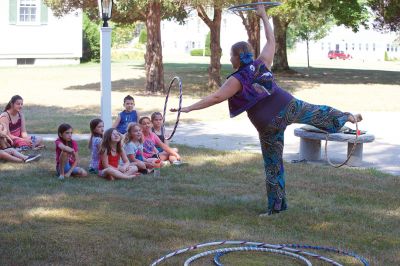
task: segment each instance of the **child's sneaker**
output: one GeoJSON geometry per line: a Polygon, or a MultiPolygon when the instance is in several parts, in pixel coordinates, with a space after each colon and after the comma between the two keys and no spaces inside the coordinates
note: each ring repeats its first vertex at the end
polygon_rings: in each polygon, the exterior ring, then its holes
{"type": "Polygon", "coordinates": [[[39,160],[41,156],[41,154],[36,154],[38,155],[28,155],[28,157],[29,158],[25,159],[25,163],[28,163],[34,161],[39,160]]]}
{"type": "Polygon", "coordinates": [[[170,164],[170,162],[168,161],[162,161],[161,163],[163,168],[164,167],[171,165],[170,164]]]}
{"type": "Polygon", "coordinates": [[[91,167],[90,167],[88,171],[88,172],[92,174],[96,174],[99,172],[97,170],[91,167]]]}
{"type": "Polygon", "coordinates": [[[58,179],[60,180],[64,180],[65,179],[64,175],[59,175],[58,179]]]}

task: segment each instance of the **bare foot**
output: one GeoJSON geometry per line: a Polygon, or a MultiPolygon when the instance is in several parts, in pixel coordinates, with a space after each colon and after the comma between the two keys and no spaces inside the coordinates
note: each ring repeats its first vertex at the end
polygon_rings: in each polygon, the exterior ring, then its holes
{"type": "Polygon", "coordinates": [[[348,121],[352,123],[354,123],[362,121],[362,119],[363,119],[361,114],[356,114],[354,115],[349,115],[348,121]]]}

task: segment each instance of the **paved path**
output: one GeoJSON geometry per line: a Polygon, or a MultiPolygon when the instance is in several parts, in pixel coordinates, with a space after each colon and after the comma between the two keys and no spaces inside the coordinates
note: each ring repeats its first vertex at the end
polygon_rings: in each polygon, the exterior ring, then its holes
{"type": "MultiPolygon", "coordinates": [[[[230,119],[225,121],[203,124],[205,123],[198,123],[187,125],[181,123],[173,139],[174,143],[185,144],[191,146],[212,148],[222,150],[242,150],[254,152],[260,152],[259,142],[257,132],[249,121],[244,119],[230,119]]],[[[363,168],[374,168],[389,173],[400,176],[400,138],[398,132],[400,127],[396,122],[400,113],[381,113],[375,112],[373,113],[363,113],[364,120],[359,125],[360,129],[365,130],[375,135],[376,140],[372,143],[364,143],[363,168]]],[[[298,159],[299,144],[300,142],[299,138],[294,136],[293,130],[301,125],[289,125],[285,133],[285,137],[284,160],[289,161],[294,159],[298,159]]],[[[340,162],[346,159],[347,153],[347,143],[329,142],[328,153],[332,161],[340,162]]]]}
{"type": "MultiPolygon", "coordinates": [[[[172,143],[184,144],[195,147],[203,147],[221,150],[241,150],[260,153],[260,147],[257,132],[252,125],[247,119],[240,118],[238,119],[228,119],[224,121],[204,123],[180,124],[174,137],[172,143]]],[[[397,121],[400,113],[378,112],[373,112],[369,113],[363,113],[364,120],[360,124],[360,129],[365,130],[375,135],[376,140],[372,143],[364,143],[364,149],[363,168],[374,168],[384,172],[400,176],[400,138],[398,134],[400,127],[395,121],[397,121]]],[[[285,137],[284,160],[289,161],[294,159],[298,159],[299,143],[299,138],[294,136],[293,130],[300,125],[290,125],[285,132],[285,137]]],[[[347,143],[329,142],[328,150],[330,158],[334,162],[339,162],[346,159],[347,149],[347,143]]],[[[88,135],[83,134],[74,136],[75,139],[89,139],[88,135]]],[[[55,134],[43,135],[46,140],[55,140],[55,134]]]]}

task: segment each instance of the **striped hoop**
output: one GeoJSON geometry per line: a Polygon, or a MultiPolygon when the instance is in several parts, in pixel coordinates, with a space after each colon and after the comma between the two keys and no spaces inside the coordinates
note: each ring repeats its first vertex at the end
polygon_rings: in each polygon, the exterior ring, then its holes
{"type": "Polygon", "coordinates": [[[267,8],[271,8],[276,7],[281,5],[281,3],[279,2],[259,2],[255,3],[249,3],[236,5],[228,8],[228,10],[233,12],[246,11],[256,10],[257,9],[257,5],[264,5],[266,9],[267,8]]]}
{"type": "Polygon", "coordinates": [[[155,266],[168,259],[174,256],[178,255],[201,248],[213,246],[236,245],[243,246],[249,246],[259,248],[265,248],[272,249],[280,251],[286,251],[292,253],[308,256],[314,259],[318,259],[336,266],[342,266],[341,264],[329,258],[313,253],[298,249],[312,249],[316,250],[332,252],[343,256],[347,256],[352,257],[358,260],[365,266],[369,266],[369,262],[364,258],[354,253],[349,251],[345,251],[338,249],[330,247],[312,246],[308,245],[288,244],[270,244],[261,242],[243,241],[227,240],[222,241],[212,242],[203,243],[188,247],[183,248],[170,253],[158,259],[151,264],[151,266],[155,266]]]}
{"type": "Polygon", "coordinates": [[[165,131],[165,123],[166,117],[167,105],[171,89],[175,81],[177,81],[179,86],[179,106],[177,110],[177,115],[175,125],[170,135],[164,139],[168,140],[172,139],[173,136],[176,130],[179,123],[179,121],[182,105],[182,84],[181,79],[177,76],[175,76],[171,81],[169,86],[167,92],[165,100],[164,108],[163,113],[163,121],[164,133],[165,131]]]}

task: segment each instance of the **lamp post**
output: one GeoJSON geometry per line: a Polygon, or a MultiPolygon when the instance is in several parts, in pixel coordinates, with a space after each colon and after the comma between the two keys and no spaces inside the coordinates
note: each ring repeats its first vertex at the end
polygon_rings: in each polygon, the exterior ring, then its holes
{"type": "Polygon", "coordinates": [[[112,28],[108,26],[108,21],[111,17],[112,5],[112,0],[98,0],[100,17],[102,18],[103,24],[100,30],[101,34],[101,43],[100,47],[101,53],[100,57],[101,63],[101,119],[103,120],[105,129],[111,128],[112,124],[111,103],[111,36],[112,28]]]}

